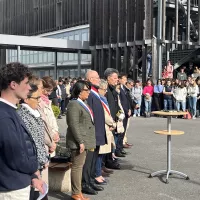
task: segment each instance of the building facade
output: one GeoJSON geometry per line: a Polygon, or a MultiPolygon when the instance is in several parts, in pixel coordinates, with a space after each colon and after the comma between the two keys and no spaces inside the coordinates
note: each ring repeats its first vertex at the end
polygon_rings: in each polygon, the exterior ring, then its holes
{"type": "MultiPolygon", "coordinates": [[[[89,0],[0,0],[0,33],[4,34],[21,35],[44,37],[71,40],[89,41],[89,26],[88,22],[89,16],[89,0]]],[[[33,51],[21,51],[21,62],[25,63],[32,69],[34,73],[40,77],[48,75],[53,76],[55,60],[55,55],[53,52],[33,51]]],[[[74,53],[58,53],[57,58],[58,68],[57,70],[58,76],[68,76],[75,77],[78,75],[77,64],[78,55],[74,53]]],[[[1,63],[9,62],[13,62],[17,60],[17,50],[6,50],[1,50],[1,63]]],[[[91,68],[91,55],[82,54],[81,59],[81,76],[83,76],[87,70],[91,68]]]]}

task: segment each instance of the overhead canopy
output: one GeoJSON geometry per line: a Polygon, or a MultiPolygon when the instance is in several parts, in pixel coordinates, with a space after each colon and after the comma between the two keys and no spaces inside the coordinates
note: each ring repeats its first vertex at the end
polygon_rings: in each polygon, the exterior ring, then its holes
{"type": "Polygon", "coordinates": [[[62,39],[46,38],[35,36],[22,36],[10,35],[0,34],[0,49],[6,48],[7,49],[16,49],[19,45],[21,50],[41,51],[59,52],[74,53],[78,53],[79,49],[83,54],[90,54],[91,52],[89,47],[89,43],[88,41],[84,41],[68,40],[62,39]]]}

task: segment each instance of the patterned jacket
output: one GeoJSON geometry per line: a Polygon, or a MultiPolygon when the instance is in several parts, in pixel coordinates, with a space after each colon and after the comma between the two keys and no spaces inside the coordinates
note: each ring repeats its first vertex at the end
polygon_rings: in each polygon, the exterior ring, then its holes
{"type": "Polygon", "coordinates": [[[24,122],[27,128],[31,134],[36,146],[37,151],[38,165],[38,169],[42,169],[42,168],[48,161],[48,155],[45,148],[45,143],[44,128],[44,124],[42,119],[40,116],[39,112],[32,109],[26,104],[22,104],[18,110],[18,113],[24,122]]]}

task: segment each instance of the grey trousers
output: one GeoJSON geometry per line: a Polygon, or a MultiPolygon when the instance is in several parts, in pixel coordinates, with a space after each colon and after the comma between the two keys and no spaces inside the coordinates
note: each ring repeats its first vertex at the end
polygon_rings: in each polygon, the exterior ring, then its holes
{"type": "Polygon", "coordinates": [[[71,183],[72,191],[72,195],[76,195],[81,193],[82,187],[82,172],[86,157],[86,151],[80,154],[79,150],[72,150],[71,159],[72,163],[71,174],[71,183]]]}

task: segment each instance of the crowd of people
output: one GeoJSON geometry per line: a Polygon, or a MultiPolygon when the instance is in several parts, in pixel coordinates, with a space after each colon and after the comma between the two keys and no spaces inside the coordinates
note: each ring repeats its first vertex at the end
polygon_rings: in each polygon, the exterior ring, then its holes
{"type": "MultiPolygon", "coordinates": [[[[55,156],[56,146],[60,139],[59,134],[59,129],[52,105],[58,106],[60,109],[59,119],[66,115],[67,122],[66,139],[66,147],[71,150],[71,160],[72,164],[71,175],[72,199],[79,200],[89,200],[82,193],[97,195],[99,191],[105,190],[103,186],[108,184],[107,178],[114,172],[113,169],[120,169],[119,158],[126,157],[126,153],[125,148],[131,148],[132,144],[128,143],[127,132],[129,126],[130,118],[139,116],[151,117],[151,110],[162,110],[166,111],[175,110],[179,111],[188,109],[194,120],[199,109],[199,97],[200,79],[186,75],[182,67],[175,80],[171,78],[159,79],[155,85],[149,78],[143,87],[142,82],[129,79],[125,73],[120,73],[115,69],[111,68],[107,68],[104,73],[104,78],[100,79],[98,72],[90,69],[86,74],[84,78],[64,78],[60,77],[57,81],[47,76],[40,79],[32,75],[28,67],[20,63],[10,63],[0,69],[0,90],[1,94],[0,103],[0,161],[1,165],[0,176],[0,200],[18,199],[23,200],[33,200],[37,199],[40,193],[43,193],[43,185],[48,183],[48,169],[50,158],[55,156]]],[[[44,200],[48,199],[48,194],[42,199],[44,200]]]]}
{"type": "MultiPolygon", "coordinates": [[[[96,71],[92,70],[88,71],[84,79],[72,80],[59,78],[58,82],[49,77],[44,77],[40,79],[32,75],[28,67],[20,63],[10,63],[0,69],[0,89],[1,93],[0,104],[0,161],[1,165],[0,176],[0,199],[5,200],[12,199],[19,200],[36,200],[40,194],[44,192],[44,183],[48,184],[48,168],[51,157],[55,156],[56,147],[59,140],[59,130],[56,118],[52,109],[52,104],[59,106],[61,113],[59,119],[66,114],[67,124],[66,146],[71,149],[71,156],[72,168],[71,172],[72,194],[72,199],[79,200],[83,200],[90,199],[83,196],[83,193],[96,195],[100,191],[104,189],[102,186],[108,184],[106,177],[113,173],[113,169],[120,169],[120,165],[118,161],[118,157],[125,157],[126,153],[123,148],[130,148],[133,144],[129,144],[126,137],[129,120],[133,110],[136,105],[132,100],[129,88],[133,87],[133,81],[129,81],[126,74],[119,74],[117,70],[108,68],[105,72],[105,79],[101,79],[96,71]]],[[[43,199],[48,199],[48,193],[43,199]]]]}

